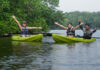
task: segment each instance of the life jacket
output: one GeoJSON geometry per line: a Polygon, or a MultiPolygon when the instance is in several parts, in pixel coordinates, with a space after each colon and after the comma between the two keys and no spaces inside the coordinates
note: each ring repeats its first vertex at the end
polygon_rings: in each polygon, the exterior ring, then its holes
{"type": "Polygon", "coordinates": [[[84,28],[84,34],[83,38],[87,39],[91,39],[92,35],[92,31],[90,30],[85,30],[84,28]]]}
{"type": "Polygon", "coordinates": [[[29,31],[28,32],[28,27],[22,27],[21,34],[22,35],[28,35],[29,31]]]}
{"type": "Polygon", "coordinates": [[[67,36],[75,36],[75,31],[73,31],[73,26],[72,28],[68,28],[67,31],[67,36]]]}

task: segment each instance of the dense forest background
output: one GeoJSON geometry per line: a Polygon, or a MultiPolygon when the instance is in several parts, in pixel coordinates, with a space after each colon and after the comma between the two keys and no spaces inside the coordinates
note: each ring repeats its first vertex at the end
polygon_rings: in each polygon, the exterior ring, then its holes
{"type": "Polygon", "coordinates": [[[59,29],[59,27],[55,25],[54,24],[55,21],[58,21],[59,23],[64,25],[67,26],[68,22],[72,22],[74,26],[77,25],[78,25],[78,18],[81,18],[83,22],[91,24],[91,26],[96,26],[100,28],[100,12],[81,12],[75,11],[77,12],[62,13],[64,12],[57,9],[57,8],[59,4],[59,0],[0,0],[0,34],[10,33],[14,33],[19,32],[19,29],[16,23],[11,17],[13,15],[15,15],[20,22],[21,24],[25,19],[27,22],[29,27],[30,26],[35,26],[33,27],[38,26],[36,27],[41,26],[44,28],[41,30],[33,30],[31,31],[38,32],[47,32],[51,29],[59,29]]]}

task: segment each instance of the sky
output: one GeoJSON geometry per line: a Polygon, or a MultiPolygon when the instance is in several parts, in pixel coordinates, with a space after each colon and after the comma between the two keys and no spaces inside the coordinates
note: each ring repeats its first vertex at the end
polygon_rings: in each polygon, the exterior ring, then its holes
{"type": "Polygon", "coordinates": [[[66,12],[79,11],[83,11],[96,12],[100,11],[100,0],[60,0],[59,7],[58,9],[63,11],[66,12]]]}

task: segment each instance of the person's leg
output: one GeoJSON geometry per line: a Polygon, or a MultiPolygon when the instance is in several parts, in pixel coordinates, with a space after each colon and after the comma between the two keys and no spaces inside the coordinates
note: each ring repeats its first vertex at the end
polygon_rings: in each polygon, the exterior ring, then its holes
{"type": "Polygon", "coordinates": [[[83,36],[84,39],[91,39],[91,37],[89,36],[83,36]]]}
{"type": "Polygon", "coordinates": [[[25,37],[25,34],[21,34],[21,37],[25,37]]]}
{"type": "Polygon", "coordinates": [[[76,35],[75,38],[82,38],[82,36],[78,35],[76,35]]]}

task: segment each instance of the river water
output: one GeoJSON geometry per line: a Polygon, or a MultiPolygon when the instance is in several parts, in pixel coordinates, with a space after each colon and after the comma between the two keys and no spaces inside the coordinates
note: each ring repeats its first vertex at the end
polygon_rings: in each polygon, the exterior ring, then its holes
{"type": "MultiPolygon", "coordinates": [[[[98,39],[94,42],[90,43],[81,43],[65,44],[57,44],[53,41],[52,37],[44,37],[42,41],[44,42],[40,43],[28,42],[23,42],[11,41],[11,38],[0,38],[0,70],[100,70],[100,39],[98,39]]],[[[55,33],[59,34],[66,35],[66,31],[62,30],[51,30],[50,33],[55,33]]],[[[96,37],[100,37],[100,32],[99,30],[92,36],[96,37]]],[[[76,34],[82,35],[82,31],[78,30],[77,32],[76,30],[76,34]]]]}

